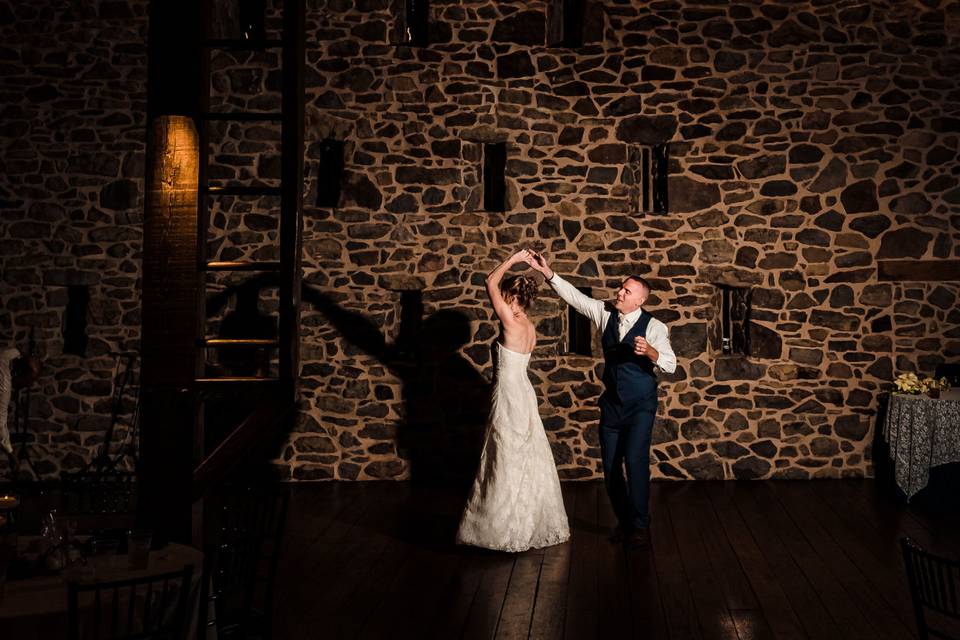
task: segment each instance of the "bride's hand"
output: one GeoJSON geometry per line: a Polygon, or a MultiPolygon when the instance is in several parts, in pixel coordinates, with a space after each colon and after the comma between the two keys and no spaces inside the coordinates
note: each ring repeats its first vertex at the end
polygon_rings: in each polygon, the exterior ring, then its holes
{"type": "Polygon", "coordinates": [[[521,249],[511,256],[510,261],[512,263],[526,262],[529,263],[530,259],[531,252],[527,249],[521,249]]]}
{"type": "Polygon", "coordinates": [[[552,270],[547,263],[546,259],[539,253],[530,252],[526,260],[531,267],[549,279],[554,275],[552,270]]]}

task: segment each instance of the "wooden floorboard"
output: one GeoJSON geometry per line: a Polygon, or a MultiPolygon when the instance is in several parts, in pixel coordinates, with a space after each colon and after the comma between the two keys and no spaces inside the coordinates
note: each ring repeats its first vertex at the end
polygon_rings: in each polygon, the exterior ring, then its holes
{"type": "Polygon", "coordinates": [[[875,487],[871,480],[653,483],[651,546],[629,551],[608,539],[615,520],[601,482],[567,482],[562,487],[572,534],[568,543],[512,555],[454,545],[453,538],[464,498],[454,489],[397,483],[333,483],[294,485],[276,588],[274,638],[515,638],[572,639],[604,637],[676,640],[690,638],[746,640],[864,638],[914,638],[913,618],[900,555],[899,538],[907,534],[934,551],[956,556],[960,540],[956,517],[919,512],[875,487]]]}
{"type": "MultiPolygon", "coordinates": [[[[530,629],[529,637],[537,639],[550,639],[562,637],[565,620],[566,602],[570,573],[572,544],[568,543],[550,547],[545,550],[530,629]]],[[[578,492],[574,490],[575,485],[569,483],[563,486],[564,503],[567,513],[574,513],[578,492]]]]}
{"type": "Polygon", "coordinates": [[[575,509],[570,519],[571,529],[571,570],[569,579],[565,612],[564,637],[570,639],[592,637],[596,636],[598,625],[598,596],[597,567],[599,535],[597,498],[601,489],[599,483],[583,483],[574,487],[577,494],[575,509]]]}
{"type": "Polygon", "coordinates": [[[690,587],[689,578],[685,573],[668,506],[669,495],[679,489],[679,484],[664,484],[651,493],[651,546],[655,558],[662,605],[670,637],[690,638],[699,639],[703,637],[698,624],[693,597],[690,587]]]}
{"type": "Polygon", "coordinates": [[[599,485],[596,490],[597,498],[597,567],[598,619],[597,638],[629,638],[633,631],[633,622],[628,587],[627,558],[633,551],[626,553],[622,545],[611,544],[609,540],[610,534],[617,524],[617,519],[603,488],[599,485]]]}
{"type": "Polygon", "coordinates": [[[732,483],[711,482],[702,484],[717,524],[729,543],[756,600],[759,610],[733,608],[731,612],[739,635],[763,637],[767,632],[777,638],[799,639],[807,637],[797,616],[798,609],[791,596],[798,596],[802,606],[805,587],[809,588],[805,581],[783,583],[782,576],[794,576],[793,571],[795,567],[761,530],[756,538],[738,510],[731,495],[732,483]],[[791,569],[784,574],[779,571],[785,567],[791,569]]]}
{"type": "Polygon", "coordinates": [[[754,516],[750,509],[741,514],[743,499],[739,494],[737,483],[708,483],[707,488],[713,507],[749,581],[765,619],[776,638],[798,639],[808,637],[814,639],[838,637],[837,628],[827,623],[828,619],[816,594],[764,519],[754,516]]]}
{"type": "Polygon", "coordinates": [[[842,581],[838,579],[838,572],[818,545],[824,542],[819,535],[810,540],[804,532],[817,526],[811,515],[804,511],[788,510],[769,492],[762,485],[750,483],[741,486],[742,500],[739,504],[744,512],[749,512],[751,518],[766,519],[771,536],[776,536],[816,594],[838,629],[848,638],[877,638],[877,632],[872,620],[865,616],[856,603],[856,595],[849,592],[842,581]]]}
{"type": "Polygon", "coordinates": [[[875,565],[861,556],[862,544],[860,540],[846,538],[847,533],[842,522],[833,517],[832,511],[816,498],[807,485],[795,483],[785,483],[774,485],[756,485],[763,496],[773,496],[789,509],[795,523],[799,520],[803,521],[802,531],[836,578],[870,622],[875,630],[875,637],[892,639],[911,637],[910,616],[902,618],[898,616],[899,603],[885,596],[885,576],[874,571],[875,565]]]}
{"type": "Polygon", "coordinates": [[[698,506],[702,507],[697,497],[697,486],[691,482],[674,486],[668,501],[669,513],[679,556],[686,577],[702,636],[708,640],[736,640],[737,632],[723,591],[722,580],[704,542],[704,532],[697,511],[698,506]]]}

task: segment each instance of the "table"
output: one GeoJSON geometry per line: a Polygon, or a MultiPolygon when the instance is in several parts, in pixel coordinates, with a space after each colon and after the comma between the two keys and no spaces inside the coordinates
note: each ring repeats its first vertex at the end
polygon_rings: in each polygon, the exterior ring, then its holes
{"type": "Polygon", "coordinates": [[[892,393],[883,430],[884,438],[890,448],[896,482],[906,495],[908,501],[928,484],[930,468],[937,466],[960,461],[960,401],[930,398],[926,396],[892,393]]]}
{"type": "MultiPolygon", "coordinates": [[[[0,606],[0,628],[4,639],[36,640],[66,637],[67,613],[67,591],[66,578],[62,575],[52,575],[19,580],[7,580],[3,602],[0,606]]],[[[116,567],[106,569],[99,560],[104,557],[98,555],[97,574],[85,576],[82,581],[121,579],[181,570],[187,564],[195,565],[189,600],[188,611],[189,629],[196,630],[200,611],[200,585],[203,561],[203,553],[193,548],[178,544],[171,544],[162,549],[150,551],[147,570],[135,571],[128,568],[126,555],[116,556],[116,567]]],[[[18,548],[23,549],[32,541],[30,537],[21,537],[18,548]]],[[[195,637],[194,630],[189,637],[195,637]]]]}

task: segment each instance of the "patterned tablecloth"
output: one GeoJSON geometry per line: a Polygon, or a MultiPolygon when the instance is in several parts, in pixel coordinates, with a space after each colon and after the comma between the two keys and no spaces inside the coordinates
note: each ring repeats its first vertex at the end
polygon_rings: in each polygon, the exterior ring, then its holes
{"type": "Polygon", "coordinates": [[[930,468],[940,465],[960,461],[960,401],[954,400],[933,399],[925,396],[897,394],[891,395],[883,433],[893,459],[896,482],[909,499],[928,484],[930,468]]]}

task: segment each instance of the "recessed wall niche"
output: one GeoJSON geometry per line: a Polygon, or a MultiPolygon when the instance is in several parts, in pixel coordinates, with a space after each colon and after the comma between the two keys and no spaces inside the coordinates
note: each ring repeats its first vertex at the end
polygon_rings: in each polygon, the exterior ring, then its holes
{"type": "Polygon", "coordinates": [[[493,212],[504,212],[506,208],[506,184],[505,177],[507,150],[506,142],[483,143],[483,168],[482,172],[483,188],[483,210],[493,212]]]}
{"type": "Polygon", "coordinates": [[[327,138],[319,144],[319,153],[320,157],[317,184],[317,206],[323,208],[334,208],[338,206],[341,194],[341,188],[344,169],[344,157],[345,145],[344,141],[327,138]]]}
{"type": "Polygon", "coordinates": [[[603,42],[605,25],[604,8],[602,4],[585,0],[549,0],[547,4],[546,31],[547,44],[552,47],[574,49],[580,48],[587,44],[603,42]]]}
{"type": "Polygon", "coordinates": [[[82,356],[86,355],[86,350],[88,341],[87,328],[87,319],[90,297],[89,287],[85,285],[68,285],[67,290],[67,304],[64,316],[63,339],[63,352],[82,356]]]}
{"type": "Polygon", "coordinates": [[[426,47],[429,43],[430,0],[395,0],[394,5],[395,28],[394,44],[418,47],[426,47]]]}
{"type": "Polygon", "coordinates": [[[647,213],[664,214],[668,212],[669,142],[651,146],[635,145],[628,147],[628,164],[633,183],[633,189],[631,190],[632,212],[638,216],[647,213]]]}
{"type": "Polygon", "coordinates": [[[722,284],[715,284],[712,299],[715,312],[714,317],[708,328],[708,334],[713,355],[750,355],[750,322],[752,289],[748,287],[739,287],[722,284]]]}
{"type": "MultiPolygon", "coordinates": [[[[589,318],[577,312],[572,306],[565,305],[566,321],[563,325],[565,329],[565,351],[569,354],[588,356],[594,355],[594,335],[593,326],[589,318]]],[[[578,287],[579,291],[589,297],[593,297],[592,287],[578,287]]]]}

